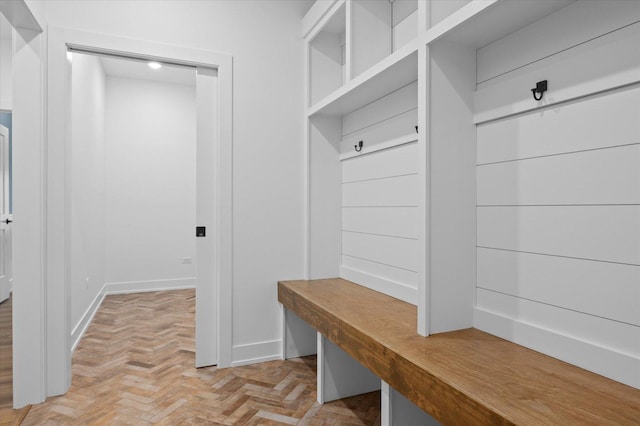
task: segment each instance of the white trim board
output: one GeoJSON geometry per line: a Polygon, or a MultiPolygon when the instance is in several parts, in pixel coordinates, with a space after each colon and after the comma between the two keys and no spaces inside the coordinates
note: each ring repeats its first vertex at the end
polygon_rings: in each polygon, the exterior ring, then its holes
{"type": "Polygon", "coordinates": [[[81,318],[75,326],[71,334],[71,353],[74,352],[89,326],[102,303],[106,295],[105,290],[106,285],[104,284],[81,318]]]}
{"type": "Polygon", "coordinates": [[[385,142],[379,143],[369,148],[365,148],[363,145],[362,151],[358,152],[352,152],[344,153],[339,156],[340,161],[355,157],[366,155],[375,152],[385,150],[390,148],[415,142],[418,140],[418,136],[415,132],[411,134],[405,135],[385,142]]]}
{"type": "Polygon", "coordinates": [[[106,295],[135,293],[161,291],[188,289],[194,289],[196,284],[196,277],[190,277],[188,278],[184,278],[157,280],[151,280],[124,282],[110,282],[105,284],[104,289],[106,295]]]}
{"type": "Polygon", "coordinates": [[[479,124],[533,110],[537,110],[573,100],[637,83],[640,79],[640,55],[633,53],[637,51],[637,40],[640,35],[640,23],[636,23],[548,57],[518,70],[517,76],[511,73],[494,79],[480,86],[474,94],[474,112],[473,123],[479,124]],[[549,87],[541,101],[533,100],[531,92],[527,89],[537,81],[547,78],[549,87]],[[499,91],[495,89],[497,85],[501,86],[499,91]]]}
{"type": "Polygon", "coordinates": [[[418,289],[405,284],[387,279],[343,266],[340,266],[340,278],[342,278],[360,285],[409,303],[413,305],[417,305],[418,295],[418,289]]]}
{"type": "Polygon", "coordinates": [[[615,380],[633,387],[640,388],[640,359],[631,355],[619,352],[546,329],[521,321],[478,308],[474,308],[474,327],[486,332],[569,363],[615,380]]]}
{"type": "Polygon", "coordinates": [[[231,367],[237,367],[257,363],[282,359],[282,339],[276,339],[278,340],[273,340],[246,344],[234,345],[232,349],[233,359],[234,360],[231,364],[231,367]]]}

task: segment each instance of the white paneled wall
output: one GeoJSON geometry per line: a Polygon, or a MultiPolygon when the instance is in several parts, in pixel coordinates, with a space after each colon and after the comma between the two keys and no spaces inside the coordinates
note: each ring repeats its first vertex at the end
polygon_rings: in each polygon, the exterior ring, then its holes
{"type": "Polygon", "coordinates": [[[343,117],[341,151],[343,155],[342,168],[342,243],[340,276],[414,304],[416,304],[418,259],[418,187],[417,137],[414,127],[417,123],[417,83],[414,82],[348,115],[343,117]],[[378,149],[390,140],[404,136],[403,143],[383,149],[378,149]],[[359,140],[363,141],[364,146],[360,155],[350,156],[359,140]]]}
{"type": "MultiPolygon", "coordinates": [[[[477,127],[477,290],[476,327],[636,387],[640,385],[640,87],[639,83],[616,85],[616,75],[610,77],[610,90],[603,91],[586,80],[571,87],[568,82],[575,67],[572,51],[599,68],[598,47],[606,44],[608,53],[617,52],[618,59],[608,60],[605,67],[618,66],[619,76],[635,74],[640,81],[640,50],[626,48],[637,35],[639,23],[591,40],[570,49],[540,60],[483,84],[476,98],[476,115],[488,104],[496,111],[508,111],[520,101],[499,102],[514,81],[524,75],[538,75],[541,81],[550,71],[557,79],[549,79],[549,90],[536,110],[516,115],[506,113],[477,127]],[[575,91],[572,99],[544,108],[556,101],[555,93],[575,91]]],[[[486,61],[484,54],[496,56],[495,47],[480,49],[478,75],[486,80],[497,69],[516,66],[503,49],[528,43],[518,32],[498,41],[507,65],[486,61]]],[[[526,35],[536,34],[536,28],[525,28],[526,35]]],[[[585,37],[595,37],[590,29],[584,29],[585,37]]],[[[547,22],[536,23],[542,32],[547,22]]],[[[588,2],[583,8],[593,8],[595,4],[588,2]]]]}
{"type": "MultiPolygon", "coordinates": [[[[417,123],[417,81],[412,83],[364,107],[344,116],[342,123],[342,140],[339,151],[343,154],[352,153],[355,145],[360,140],[364,141],[363,154],[371,148],[399,136],[415,133],[414,127],[417,123]]],[[[367,163],[364,167],[375,171],[379,165],[367,163]]],[[[396,161],[389,161],[391,165],[405,162],[399,159],[396,161]]],[[[412,166],[417,171],[417,163],[412,166]]],[[[380,162],[387,163],[383,158],[380,162]]]]}

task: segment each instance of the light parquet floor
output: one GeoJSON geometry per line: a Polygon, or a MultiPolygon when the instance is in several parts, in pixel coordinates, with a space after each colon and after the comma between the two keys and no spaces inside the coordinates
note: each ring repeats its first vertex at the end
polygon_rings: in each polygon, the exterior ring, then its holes
{"type": "Polygon", "coordinates": [[[24,425],[57,424],[111,424],[115,425],[178,424],[261,425],[286,424],[313,425],[374,425],[379,417],[380,398],[379,391],[319,406],[315,401],[315,356],[283,361],[275,361],[235,368],[219,369],[214,367],[194,369],[194,322],[195,294],[193,290],[174,291],[107,296],[73,356],[73,383],[67,395],[48,399],[45,403],[33,406],[24,420],[24,425]]]}
{"type": "Polygon", "coordinates": [[[12,361],[13,336],[12,331],[12,309],[13,299],[12,296],[0,304],[0,426],[6,426],[20,424],[20,423],[29,410],[29,406],[16,410],[12,410],[13,396],[13,374],[12,370],[13,366],[12,361]]]}

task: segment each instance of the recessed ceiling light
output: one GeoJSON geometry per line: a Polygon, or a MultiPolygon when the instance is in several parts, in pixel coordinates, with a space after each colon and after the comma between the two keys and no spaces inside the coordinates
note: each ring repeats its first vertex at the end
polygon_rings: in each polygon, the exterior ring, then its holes
{"type": "Polygon", "coordinates": [[[160,69],[162,66],[163,65],[158,62],[148,62],[148,65],[151,69],[156,70],[160,69]]]}

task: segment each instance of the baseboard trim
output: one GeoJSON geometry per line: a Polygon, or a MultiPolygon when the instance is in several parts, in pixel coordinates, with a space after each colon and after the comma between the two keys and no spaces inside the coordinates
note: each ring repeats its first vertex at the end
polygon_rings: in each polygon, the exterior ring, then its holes
{"type": "Polygon", "coordinates": [[[72,342],[71,353],[73,353],[94,317],[106,295],[105,290],[105,285],[102,287],[81,318],[72,331],[71,338],[72,342]]]}
{"type": "Polygon", "coordinates": [[[512,318],[504,316],[475,307],[474,314],[474,327],[478,329],[585,369],[628,385],[640,389],[640,358],[563,334],[512,318]]]}
{"type": "Polygon", "coordinates": [[[235,345],[232,349],[232,360],[231,367],[235,367],[269,361],[278,360],[282,360],[282,339],[274,340],[242,345],[235,345]]]}
{"type": "Polygon", "coordinates": [[[388,295],[413,305],[417,305],[418,295],[418,290],[408,285],[398,282],[390,280],[364,272],[347,267],[341,265],[340,270],[340,277],[347,280],[371,289],[388,295]]]}
{"type": "Polygon", "coordinates": [[[196,277],[188,277],[190,278],[185,278],[158,280],[133,281],[127,282],[111,282],[105,284],[105,291],[106,295],[135,293],[173,290],[190,289],[195,288],[196,282],[196,277]]]}

